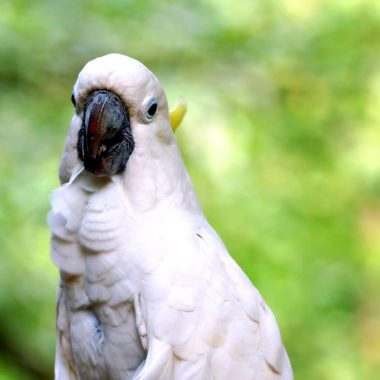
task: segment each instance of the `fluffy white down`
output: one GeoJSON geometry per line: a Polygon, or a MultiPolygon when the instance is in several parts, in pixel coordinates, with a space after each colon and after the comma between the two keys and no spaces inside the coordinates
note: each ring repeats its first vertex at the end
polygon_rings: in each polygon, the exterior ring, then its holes
{"type": "Polygon", "coordinates": [[[55,380],[93,379],[176,380],[194,379],[211,380],[237,379],[246,380],[292,380],[293,375],[274,316],[256,289],[229,255],[221,240],[207,222],[200,209],[169,124],[166,97],[159,82],[150,71],[137,61],[124,56],[113,54],[89,62],[79,75],[74,91],[77,101],[77,109],[71,125],[60,167],[60,176],[63,184],[54,194],[48,220],[52,234],[51,255],[61,274],[57,303],[57,344],[55,370],[55,380]],[[123,173],[108,178],[97,178],[83,169],[76,156],[76,138],[83,114],[84,100],[92,90],[105,88],[114,91],[122,98],[131,113],[131,124],[136,147],[123,173]],[[144,123],[139,116],[147,100],[153,95],[159,102],[157,117],[150,123],[144,123]]]}

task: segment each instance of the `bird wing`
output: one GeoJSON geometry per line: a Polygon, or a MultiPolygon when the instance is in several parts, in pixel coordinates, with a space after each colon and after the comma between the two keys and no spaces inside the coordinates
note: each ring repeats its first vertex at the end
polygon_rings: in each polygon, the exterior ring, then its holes
{"type": "Polygon", "coordinates": [[[210,379],[221,380],[234,378],[256,380],[292,380],[292,374],[288,358],[282,343],[278,327],[272,313],[260,295],[242,271],[229,255],[220,239],[209,226],[204,224],[203,228],[199,228],[190,236],[173,236],[165,244],[168,253],[159,266],[147,276],[139,298],[139,310],[136,314],[141,315],[146,329],[147,351],[147,358],[136,372],[134,380],[157,379],[210,379]]]}

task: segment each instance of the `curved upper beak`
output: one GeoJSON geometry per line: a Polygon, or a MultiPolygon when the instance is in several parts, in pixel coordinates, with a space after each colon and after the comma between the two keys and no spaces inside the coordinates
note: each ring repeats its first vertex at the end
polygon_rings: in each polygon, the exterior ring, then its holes
{"type": "Polygon", "coordinates": [[[99,90],[92,93],[87,100],[85,106],[82,126],[78,138],[78,151],[80,158],[84,161],[84,165],[87,170],[99,176],[110,175],[123,171],[127,161],[134,148],[134,144],[128,111],[121,99],[111,91],[99,90]]]}

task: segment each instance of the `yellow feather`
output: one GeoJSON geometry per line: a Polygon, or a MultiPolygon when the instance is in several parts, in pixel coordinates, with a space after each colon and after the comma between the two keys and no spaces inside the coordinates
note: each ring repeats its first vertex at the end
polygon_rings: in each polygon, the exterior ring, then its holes
{"type": "Polygon", "coordinates": [[[176,104],[169,112],[169,116],[171,125],[173,132],[177,132],[176,131],[183,119],[186,113],[187,109],[187,105],[184,99],[181,98],[176,104]]]}

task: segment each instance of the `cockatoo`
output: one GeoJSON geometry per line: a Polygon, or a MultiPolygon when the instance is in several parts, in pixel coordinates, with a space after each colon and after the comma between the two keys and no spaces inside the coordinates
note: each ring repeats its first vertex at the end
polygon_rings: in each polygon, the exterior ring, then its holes
{"type": "Polygon", "coordinates": [[[120,54],[110,54],[87,63],[78,76],[72,96],[75,109],[60,167],[61,187],[54,192],[48,220],[51,231],[51,257],[61,273],[57,297],[57,340],[55,366],[55,380],[129,380],[231,380],[289,380],[294,378],[275,318],[259,293],[229,254],[220,238],[208,223],[201,210],[180,154],[173,132],[185,112],[183,103],[169,116],[166,96],[157,78],[141,62],[120,54]]]}

